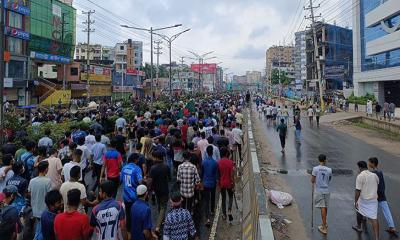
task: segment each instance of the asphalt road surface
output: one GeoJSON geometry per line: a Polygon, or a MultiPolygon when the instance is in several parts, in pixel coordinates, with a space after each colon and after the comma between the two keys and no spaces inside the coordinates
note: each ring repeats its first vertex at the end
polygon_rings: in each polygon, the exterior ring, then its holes
{"type": "MultiPolygon", "coordinates": [[[[278,134],[274,126],[266,126],[263,130],[282,169],[288,170],[288,175],[282,175],[292,189],[292,193],[299,207],[306,228],[310,238],[314,240],[324,239],[339,240],[351,240],[355,239],[362,240],[372,239],[372,226],[368,225],[363,234],[359,235],[351,228],[356,222],[356,214],[353,206],[354,200],[355,181],[358,171],[356,163],[361,160],[367,161],[372,156],[379,157],[380,167],[384,173],[386,185],[386,193],[396,227],[400,228],[400,192],[398,187],[400,183],[400,159],[372,145],[366,143],[351,136],[323,126],[319,128],[309,126],[308,120],[303,117],[302,124],[303,128],[301,146],[296,143],[294,137],[294,128],[292,122],[289,123],[288,139],[286,145],[286,153],[282,155],[278,134]],[[318,231],[316,226],[321,225],[320,214],[315,208],[314,213],[314,231],[311,230],[311,192],[310,175],[306,172],[311,170],[313,166],[318,165],[317,156],[322,153],[326,154],[328,159],[328,166],[332,168],[335,173],[331,183],[331,192],[330,207],[328,211],[328,220],[329,232],[327,237],[322,236],[318,231]]],[[[399,239],[385,232],[387,225],[379,209],[379,218],[381,239],[399,239]]]]}

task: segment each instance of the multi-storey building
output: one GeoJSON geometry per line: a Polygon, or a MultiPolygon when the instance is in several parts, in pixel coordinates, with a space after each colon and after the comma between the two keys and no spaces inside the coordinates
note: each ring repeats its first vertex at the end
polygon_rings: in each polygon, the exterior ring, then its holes
{"type": "MultiPolygon", "coordinates": [[[[106,46],[102,46],[101,44],[92,44],[94,45],[89,45],[89,59],[92,60],[111,60],[111,50],[114,48],[106,46]]],[[[87,51],[87,44],[83,43],[78,43],[75,48],[75,59],[78,60],[86,60],[87,56],[88,56],[87,51]]]]}
{"type": "Polygon", "coordinates": [[[381,105],[384,101],[393,102],[398,106],[400,105],[400,9],[400,1],[396,0],[388,0],[384,1],[378,0],[354,0],[353,17],[353,43],[354,49],[353,53],[354,59],[354,92],[356,96],[362,96],[368,93],[373,93],[381,105]]]}
{"type": "Polygon", "coordinates": [[[247,83],[252,85],[259,84],[261,80],[261,74],[262,76],[261,72],[257,71],[247,71],[246,73],[247,83]]]}
{"type": "Polygon", "coordinates": [[[5,47],[4,56],[5,64],[4,97],[7,102],[12,102],[16,105],[26,105],[29,97],[28,75],[27,77],[28,67],[28,55],[29,55],[27,47],[30,39],[29,26],[28,22],[31,12],[28,1],[19,1],[3,0],[4,11],[6,16],[6,19],[4,31],[5,47]]]}
{"type": "MultiPolygon", "coordinates": [[[[318,54],[321,66],[322,76],[322,86],[323,90],[341,90],[345,87],[346,88],[352,86],[352,53],[353,49],[352,44],[352,30],[334,25],[321,22],[315,24],[317,38],[318,54]]],[[[311,83],[308,85],[315,89],[315,83],[317,78],[317,63],[312,31],[308,31],[306,35],[307,68],[307,80],[311,83]]]]}
{"type": "Polygon", "coordinates": [[[301,93],[305,84],[307,77],[307,69],[306,62],[307,58],[306,53],[306,31],[302,31],[300,32],[296,32],[295,35],[295,53],[294,62],[295,78],[296,90],[301,93]]]}
{"type": "Polygon", "coordinates": [[[275,69],[280,68],[280,70],[290,69],[290,72],[288,72],[289,77],[294,79],[294,70],[291,69],[294,68],[294,47],[290,46],[272,46],[267,50],[266,55],[266,79],[270,79],[271,73],[272,75],[272,70],[275,69]]]}

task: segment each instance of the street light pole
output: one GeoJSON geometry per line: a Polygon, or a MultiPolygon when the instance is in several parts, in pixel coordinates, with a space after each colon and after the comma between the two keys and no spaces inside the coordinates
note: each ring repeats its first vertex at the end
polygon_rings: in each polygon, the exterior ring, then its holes
{"type": "Polygon", "coordinates": [[[121,27],[126,28],[139,30],[144,31],[146,31],[150,33],[151,47],[151,68],[150,72],[151,82],[151,91],[154,97],[155,93],[153,90],[153,34],[157,34],[154,32],[167,29],[174,28],[182,26],[182,24],[176,24],[176,25],[165,27],[153,29],[155,28],[151,27],[150,28],[150,29],[134,27],[126,25],[120,25],[121,27]]]}

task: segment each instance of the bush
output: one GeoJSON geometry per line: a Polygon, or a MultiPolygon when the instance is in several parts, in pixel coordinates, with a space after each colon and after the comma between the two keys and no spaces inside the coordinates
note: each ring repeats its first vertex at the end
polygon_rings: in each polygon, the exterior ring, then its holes
{"type": "Polygon", "coordinates": [[[348,98],[349,103],[353,103],[354,104],[356,103],[360,105],[366,105],[368,100],[371,100],[372,102],[376,102],[375,95],[368,93],[364,96],[358,97],[354,96],[354,94],[353,92],[349,99],[348,98]]]}
{"type": "Polygon", "coordinates": [[[27,127],[28,139],[33,141],[37,143],[44,135],[45,130],[49,129],[51,132],[50,138],[52,139],[54,144],[58,143],[60,140],[64,138],[65,134],[65,132],[70,130],[71,124],[71,122],[66,121],[68,122],[58,123],[49,122],[43,123],[37,127],[29,126],[27,127]]]}

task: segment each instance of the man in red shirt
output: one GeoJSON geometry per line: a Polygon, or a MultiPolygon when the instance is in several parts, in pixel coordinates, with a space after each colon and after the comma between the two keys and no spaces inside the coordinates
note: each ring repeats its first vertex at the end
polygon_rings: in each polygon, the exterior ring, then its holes
{"type": "Polygon", "coordinates": [[[229,221],[233,221],[232,211],[232,207],[234,190],[235,186],[234,175],[234,166],[233,161],[229,159],[229,151],[227,148],[223,147],[220,151],[221,158],[218,162],[219,174],[220,172],[219,179],[219,184],[222,200],[222,205],[223,219],[225,220],[227,216],[226,213],[226,193],[228,193],[229,198],[228,213],[229,221]]]}
{"type": "Polygon", "coordinates": [[[101,182],[103,182],[104,178],[104,172],[107,179],[108,180],[114,182],[115,186],[118,188],[120,184],[120,171],[122,167],[122,157],[120,153],[116,150],[116,140],[112,138],[111,143],[111,147],[103,156],[103,161],[104,163],[101,172],[101,182]]]}
{"type": "Polygon", "coordinates": [[[68,210],[65,212],[57,215],[54,222],[54,229],[55,235],[57,240],[89,240],[94,230],[89,226],[89,219],[86,214],[82,214],[77,211],[80,203],[80,190],[77,189],[73,189],[68,192],[67,196],[68,200],[68,210]]]}
{"type": "Polygon", "coordinates": [[[182,128],[181,126],[182,140],[185,144],[186,146],[187,144],[187,134],[189,126],[188,127],[187,122],[185,119],[183,122],[182,128]]]}

